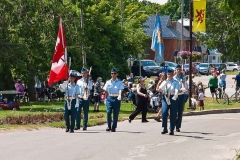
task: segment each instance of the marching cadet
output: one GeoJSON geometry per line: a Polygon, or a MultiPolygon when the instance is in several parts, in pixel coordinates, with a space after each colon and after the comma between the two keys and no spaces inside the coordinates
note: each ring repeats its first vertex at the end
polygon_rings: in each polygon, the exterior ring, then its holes
{"type": "Polygon", "coordinates": [[[106,98],[104,103],[106,104],[107,108],[107,120],[108,128],[105,130],[107,131],[116,132],[118,117],[120,109],[121,97],[122,91],[124,88],[124,86],[122,82],[117,78],[118,74],[117,70],[114,67],[111,71],[111,76],[112,78],[106,82],[103,88],[106,92],[106,98]],[[112,121],[112,110],[113,112],[113,124],[112,121]]]}
{"type": "Polygon", "coordinates": [[[74,73],[71,73],[69,79],[70,83],[67,82],[69,81],[66,81],[61,85],[60,86],[61,91],[65,91],[66,95],[66,100],[64,104],[65,110],[64,116],[66,123],[66,133],[67,131],[68,133],[70,128],[70,133],[74,133],[75,119],[76,111],[79,106],[78,98],[79,92],[79,88],[74,82],[76,77],[74,73]],[[70,120],[68,119],[71,119],[71,123],[70,125],[70,120]]]}
{"type": "Polygon", "coordinates": [[[167,124],[168,112],[170,108],[170,131],[169,135],[174,135],[174,130],[176,122],[177,111],[178,97],[179,86],[179,82],[178,81],[173,79],[174,74],[174,70],[173,70],[169,68],[168,71],[167,75],[167,79],[161,83],[161,84],[159,87],[159,91],[163,93],[162,102],[162,127],[164,128],[162,134],[164,134],[168,133],[167,124]]]}
{"type": "Polygon", "coordinates": [[[79,108],[77,109],[76,118],[76,125],[75,130],[79,130],[80,129],[81,117],[81,113],[82,107],[84,112],[83,125],[83,129],[84,131],[87,130],[88,119],[89,105],[89,100],[90,90],[92,90],[92,83],[90,79],[89,81],[89,74],[87,69],[83,67],[81,70],[82,78],[77,81],[77,85],[79,86],[80,93],[78,97],[79,97],[79,108]]]}
{"type": "Polygon", "coordinates": [[[175,70],[176,74],[173,78],[179,82],[180,91],[179,89],[177,111],[176,127],[176,131],[179,132],[180,132],[181,125],[182,121],[182,117],[184,108],[185,101],[186,99],[186,95],[184,94],[186,90],[185,83],[186,85],[186,78],[182,70],[181,65],[177,65],[175,70]]]}

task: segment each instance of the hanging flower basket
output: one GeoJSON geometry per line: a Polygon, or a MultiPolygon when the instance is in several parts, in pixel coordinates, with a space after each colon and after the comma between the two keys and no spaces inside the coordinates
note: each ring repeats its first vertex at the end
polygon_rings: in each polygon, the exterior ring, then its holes
{"type": "Polygon", "coordinates": [[[179,55],[182,59],[188,59],[190,52],[188,51],[181,51],[180,50],[179,55]]]}
{"type": "Polygon", "coordinates": [[[197,61],[201,60],[202,56],[202,53],[201,52],[197,52],[193,51],[192,53],[192,57],[193,61],[197,61]]]}

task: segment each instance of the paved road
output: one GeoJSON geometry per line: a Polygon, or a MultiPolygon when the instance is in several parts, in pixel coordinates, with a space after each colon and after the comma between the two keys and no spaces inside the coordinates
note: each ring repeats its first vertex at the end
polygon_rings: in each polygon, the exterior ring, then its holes
{"type": "Polygon", "coordinates": [[[169,160],[229,160],[235,156],[237,149],[240,149],[240,114],[222,114],[220,115],[211,115],[184,117],[183,127],[181,133],[175,133],[175,136],[161,135],[161,123],[151,120],[146,124],[142,124],[139,120],[134,121],[130,124],[126,121],[119,123],[118,128],[116,133],[105,132],[105,125],[102,126],[90,127],[87,132],[79,131],[72,134],[64,132],[64,129],[43,129],[31,131],[22,131],[0,132],[0,160],[86,160],[158,160],[162,159],[169,160]]]}
{"type": "MultiPolygon", "coordinates": [[[[233,93],[234,94],[235,90],[235,86],[233,89],[232,86],[234,82],[235,81],[231,78],[236,76],[232,75],[228,75],[226,81],[227,86],[226,87],[226,92],[230,97],[233,93]]],[[[209,78],[212,76],[207,76],[203,75],[200,77],[196,77],[192,80],[197,83],[199,81],[201,81],[204,85],[208,85],[209,78]]],[[[211,97],[210,89],[206,89],[205,92],[205,96],[207,97],[211,97]]]]}

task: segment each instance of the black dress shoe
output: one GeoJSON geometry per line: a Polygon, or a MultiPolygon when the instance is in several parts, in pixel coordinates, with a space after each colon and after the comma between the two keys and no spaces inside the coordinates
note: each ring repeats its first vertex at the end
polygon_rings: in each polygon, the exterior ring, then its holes
{"type": "Polygon", "coordinates": [[[146,123],[150,121],[147,120],[143,120],[142,123],[146,123]]]}
{"type": "Polygon", "coordinates": [[[65,128],[67,129],[64,131],[69,132],[69,128],[65,128]]]}
{"type": "Polygon", "coordinates": [[[170,131],[169,135],[174,135],[174,131],[172,131],[174,130],[170,131]]]}
{"type": "Polygon", "coordinates": [[[180,132],[180,129],[176,129],[176,132],[180,132]]]}
{"type": "Polygon", "coordinates": [[[75,127],[74,130],[79,130],[81,128],[79,127],[75,127]]]}
{"type": "Polygon", "coordinates": [[[116,132],[116,129],[112,129],[111,132],[116,132]]]}
{"type": "Polygon", "coordinates": [[[160,117],[157,117],[153,119],[157,121],[157,122],[161,122],[161,121],[160,117]]]}
{"type": "Polygon", "coordinates": [[[130,119],[128,119],[128,120],[130,124],[132,120],[130,119]]]}
{"type": "Polygon", "coordinates": [[[169,132],[167,131],[169,130],[165,129],[161,132],[161,134],[165,134],[169,132]]]}
{"type": "Polygon", "coordinates": [[[72,128],[69,133],[74,133],[74,130],[72,128]]]}
{"type": "Polygon", "coordinates": [[[86,131],[87,129],[88,128],[83,128],[83,131],[86,131]]]}
{"type": "Polygon", "coordinates": [[[109,128],[107,128],[106,131],[111,131],[111,129],[109,128]]]}

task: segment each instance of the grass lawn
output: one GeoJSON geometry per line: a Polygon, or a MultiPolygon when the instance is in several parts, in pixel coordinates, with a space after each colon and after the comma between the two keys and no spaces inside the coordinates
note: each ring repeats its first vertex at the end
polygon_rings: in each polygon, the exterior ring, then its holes
{"type": "MultiPolygon", "coordinates": [[[[47,103],[41,102],[43,103],[31,103],[31,106],[20,106],[21,110],[17,111],[9,111],[5,110],[0,111],[0,120],[5,119],[10,116],[22,116],[30,114],[31,115],[43,114],[48,114],[63,113],[63,102],[47,103]]],[[[7,124],[9,125],[0,125],[0,131],[2,130],[15,129],[37,129],[41,127],[53,127],[64,128],[65,126],[64,121],[59,121],[61,122],[55,122],[43,124],[37,124],[15,125],[7,124]]],[[[88,126],[93,126],[102,124],[106,123],[106,107],[103,105],[100,106],[100,112],[93,112],[93,105],[90,106],[89,117],[89,122],[88,126]]],[[[219,104],[214,100],[210,98],[206,98],[205,101],[205,110],[219,109],[236,108],[240,108],[240,107],[239,103],[230,103],[229,105],[219,104]]],[[[122,103],[121,106],[121,110],[119,116],[119,121],[122,121],[127,119],[134,109],[131,105],[131,103],[122,103]]],[[[151,117],[156,115],[156,113],[148,113],[147,117],[151,117]]],[[[185,112],[189,112],[186,108],[188,108],[188,101],[185,106],[185,111],[185,112]]],[[[197,109],[194,111],[198,111],[198,107],[197,109]]],[[[141,118],[141,115],[137,116],[141,118]]]]}
{"type": "Polygon", "coordinates": [[[238,71],[233,72],[235,71],[226,71],[227,76],[228,75],[232,75],[236,76],[238,73],[238,71]]]}

